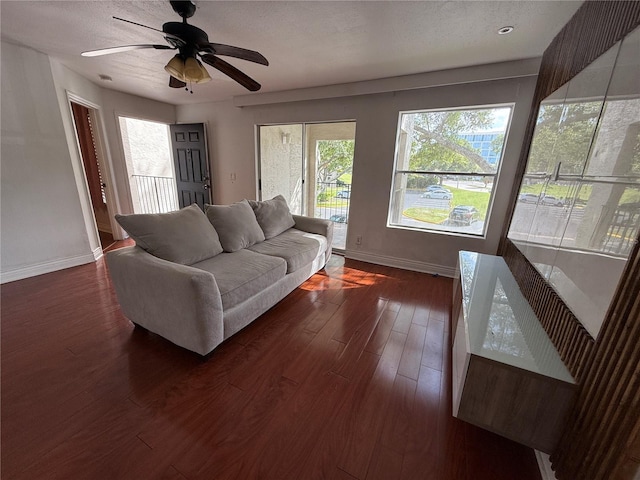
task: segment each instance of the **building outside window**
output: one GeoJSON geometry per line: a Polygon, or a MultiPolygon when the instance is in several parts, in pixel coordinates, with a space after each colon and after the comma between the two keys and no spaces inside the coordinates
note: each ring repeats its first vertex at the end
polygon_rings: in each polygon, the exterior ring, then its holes
{"type": "Polygon", "coordinates": [[[501,162],[513,105],[497,105],[477,108],[402,112],[399,116],[394,175],[389,209],[388,226],[393,227],[481,236],[485,235],[495,185],[501,162]]]}
{"type": "Polygon", "coordinates": [[[495,142],[500,142],[504,132],[499,129],[498,130],[483,134],[471,133],[460,134],[459,137],[469,142],[474,149],[480,152],[481,156],[491,164],[496,164],[500,158],[501,151],[494,148],[495,142]]]}

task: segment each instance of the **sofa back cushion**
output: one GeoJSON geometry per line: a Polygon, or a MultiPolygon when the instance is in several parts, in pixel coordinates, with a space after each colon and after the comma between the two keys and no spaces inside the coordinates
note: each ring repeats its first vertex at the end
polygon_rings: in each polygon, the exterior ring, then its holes
{"type": "Polygon", "coordinates": [[[256,201],[250,200],[249,202],[255,214],[257,221],[264,233],[265,239],[270,239],[291,228],[296,224],[291,214],[285,198],[281,195],[278,195],[272,199],[265,201],[256,201]]]}
{"type": "Polygon", "coordinates": [[[219,236],[222,247],[226,252],[234,252],[248,247],[265,240],[264,234],[257,221],[252,209],[247,200],[243,200],[230,205],[206,205],[205,210],[207,217],[217,232],[219,236]]]}
{"type": "Polygon", "coordinates": [[[116,220],[135,241],[138,246],[155,256],[169,261],[185,265],[196,263],[221,253],[223,249],[217,233],[198,205],[194,204],[177,211],[157,214],[145,214],[115,215],[116,220]]]}

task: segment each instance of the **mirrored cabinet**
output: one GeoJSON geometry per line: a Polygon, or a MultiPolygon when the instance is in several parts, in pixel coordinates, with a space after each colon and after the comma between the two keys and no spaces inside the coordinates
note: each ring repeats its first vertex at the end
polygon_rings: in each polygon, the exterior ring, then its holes
{"type": "Polygon", "coordinates": [[[541,103],[524,177],[521,186],[508,237],[552,286],[580,321],[592,337],[596,338],[633,245],[640,229],[640,29],[636,29],[541,103]]]}

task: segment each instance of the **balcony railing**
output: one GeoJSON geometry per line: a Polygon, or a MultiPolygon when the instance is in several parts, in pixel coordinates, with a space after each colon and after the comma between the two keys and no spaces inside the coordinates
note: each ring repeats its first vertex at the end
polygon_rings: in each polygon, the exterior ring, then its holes
{"type": "Polygon", "coordinates": [[[317,194],[316,203],[316,216],[321,218],[330,219],[337,223],[348,223],[348,215],[351,191],[351,185],[340,182],[317,182],[316,189],[317,194]]]}
{"type": "Polygon", "coordinates": [[[137,199],[134,198],[135,209],[136,213],[163,213],[179,209],[175,180],[171,177],[163,177],[136,175],[132,175],[132,192],[137,194],[137,199]]]}
{"type": "Polygon", "coordinates": [[[627,257],[632,249],[640,231],[640,212],[636,203],[619,206],[615,211],[602,245],[602,251],[619,256],[627,257]]]}

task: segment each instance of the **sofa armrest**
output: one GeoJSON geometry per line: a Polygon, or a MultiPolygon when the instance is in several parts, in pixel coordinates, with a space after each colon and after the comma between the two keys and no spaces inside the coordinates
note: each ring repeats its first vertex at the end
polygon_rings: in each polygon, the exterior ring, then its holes
{"type": "Polygon", "coordinates": [[[135,246],[112,251],[107,254],[106,259],[117,297],[123,312],[131,321],[165,338],[178,345],[205,356],[224,340],[223,311],[219,289],[213,274],[192,267],[174,263],[156,257],[135,246]]]}
{"type": "Polygon", "coordinates": [[[327,249],[325,257],[326,261],[330,258],[332,250],[332,245],[334,222],[329,220],[298,215],[292,215],[295,222],[294,228],[306,232],[325,236],[327,240],[327,249]]]}
{"type": "Polygon", "coordinates": [[[322,235],[328,238],[333,236],[333,222],[329,220],[298,215],[292,215],[295,222],[294,228],[310,233],[322,235]]]}

